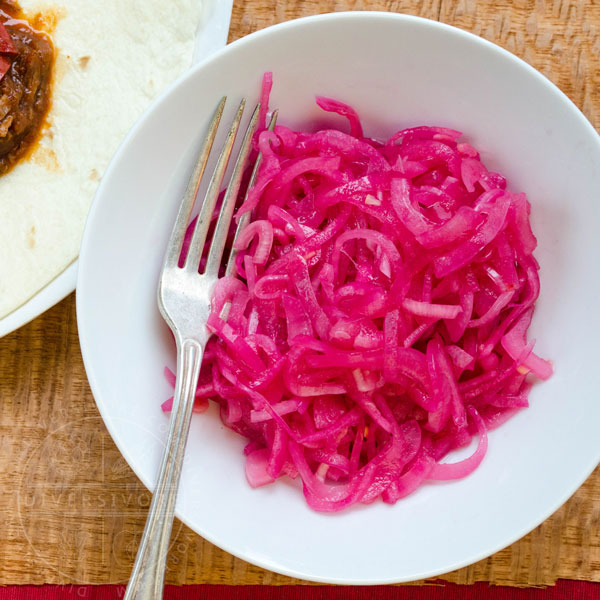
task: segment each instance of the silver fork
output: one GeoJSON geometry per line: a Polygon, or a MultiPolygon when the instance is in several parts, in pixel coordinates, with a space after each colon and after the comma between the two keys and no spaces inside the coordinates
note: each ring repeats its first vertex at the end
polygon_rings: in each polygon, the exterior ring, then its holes
{"type": "MultiPolygon", "coordinates": [[[[225,96],[219,103],[209,127],[207,136],[183,197],[168,245],[158,288],[158,305],[162,315],[174,334],[177,348],[177,377],[168,435],[157,482],[147,520],[125,596],[125,600],[151,600],[162,599],[166,561],[184,452],[189,430],[196,387],[205,346],[211,335],[206,326],[211,308],[211,300],[244,170],[251,150],[251,142],[258,120],[259,104],[255,109],[245,134],[223,201],[210,246],[206,267],[201,275],[198,271],[210,224],[245,107],[245,99],[241,102],[223,146],[200,210],[184,265],[179,268],[179,261],[185,234],[226,102],[225,96]]],[[[236,253],[231,251],[226,272],[232,275],[236,253]]],[[[236,238],[249,219],[249,214],[238,223],[236,238]]],[[[253,184],[261,159],[259,154],[249,185],[253,184]]],[[[268,128],[273,129],[276,118],[275,112],[268,128]]]]}

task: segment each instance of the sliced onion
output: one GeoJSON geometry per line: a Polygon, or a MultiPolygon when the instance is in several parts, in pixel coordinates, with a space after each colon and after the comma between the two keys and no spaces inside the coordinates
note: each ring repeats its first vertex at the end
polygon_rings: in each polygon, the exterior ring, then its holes
{"type": "MultiPolygon", "coordinates": [[[[449,480],[469,476],[485,458],[488,431],[527,406],[532,375],[544,379],[552,375],[552,365],[535,354],[527,334],[539,288],[538,265],[532,253],[537,243],[530,226],[527,196],[510,191],[503,176],[487,170],[475,148],[458,138],[462,134],[449,128],[423,126],[403,129],[381,143],[365,137],[357,113],[344,102],[318,97],[319,107],[348,119],[350,134],[326,128],[311,134],[278,125],[272,133],[264,128],[272,79],[266,74],[261,98],[260,127],[253,147],[264,156],[254,184],[235,218],[252,209],[254,219],[236,242],[239,279],[223,278],[216,286],[208,326],[211,333],[197,387],[196,410],[205,410],[209,397],[219,403],[224,424],[247,438],[245,475],[253,488],[286,476],[299,478],[308,504],[317,511],[339,511],[357,503],[396,502],[430,480],[449,480]],[[442,462],[449,452],[469,443],[477,431],[480,438],[474,455],[457,463],[442,462]]],[[[171,386],[175,384],[173,373],[165,373],[171,386]]],[[[170,399],[162,407],[172,409],[170,399]]]]}

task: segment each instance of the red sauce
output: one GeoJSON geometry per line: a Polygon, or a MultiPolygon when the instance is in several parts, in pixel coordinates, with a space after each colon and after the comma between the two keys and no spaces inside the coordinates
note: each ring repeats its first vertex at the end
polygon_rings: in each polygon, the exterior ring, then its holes
{"type": "Polygon", "coordinates": [[[16,1],[10,0],[0,0],[0,21],[8,33],[17,52],[16,56],[4,56],[11,61],[10,67],[0,81],[0,176],[8,172],[19,160],[23,158],[37,141],[50,105],[52,74],[54,59],[54,49],[50,37],[45,33],[34,29],[26,19],[16,1]]]}

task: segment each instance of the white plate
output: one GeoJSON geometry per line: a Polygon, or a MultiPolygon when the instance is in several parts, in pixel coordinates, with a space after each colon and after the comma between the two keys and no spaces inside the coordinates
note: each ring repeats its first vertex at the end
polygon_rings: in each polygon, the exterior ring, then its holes
{"type": "MultiPolygon", "coordinates": [[[[75,290],[77,278],[78,260],[76,260],[25,303],[21,306],[0,320],[0,338],[8,334],[29,322],[59,302],[75,290]]],[[[227,40],[233,0],[198,0],[203,2],[203,13],[199,25],[192,63],[196,64],[224,46],[227,40]]]]}
{"type": "Polygon", "coordinates": [[[37,317],[62,300],[75,289],[77,278],[78,264],[78,260],[75,261],[24,304],[0,320],[0,337],[9,334],[37,317]]]}
{"type": "Polygon", "coordinates": [[[480,469],[460,482],[425,486],[393,507],[380,503],[329,516],[310,511],[295,484],[284,481],[252,491],[244,478],[243,440],[222,426],[215,410],[193,417],[176,514],[201,536],[247,561],[284,574],[324,582],[375,584],[431,577],[477,561],[519,539],[555,511],[591,473],[600,458],[600,371],[597,360],[600,239],[599,235],[600,145],[598,135],[574,105],[542,75],[509,53],[477,37],[442,24],[408,16],[379,13],[339,13],[290,22],[256,33],[231,45],[188,74],[153,106],[125,141],[104,178],[92,208],[83,241],[77,299],[79,331],[86,368],[96,401],[108,428],[127,461],[147,486],[154,486],[167,420],[159,405],[171,392],[162,374],[163,365],[174,366],[174,348],[156,307],[156,286],[163,253],[193,156],[218,98],[225,93],[236,103],[241,96],[256,98],[262,71],[275,71],[272,106],[280,108],[280,122],[297,127],[323,117],[312,102],[316,92],[352,103],[363,117],[368,135],[379,136],[417,123],[440,124],[462,129],[489,165],[507,175],[513,189],[526,190],[533,205],[533,224],[540,241],[537,256],[541,264],[542,292],[532,330],[540,353],[553,359],[557,370],[552,379],[533,388],[530,407],[490,435],[490,449],[480,469]]]}

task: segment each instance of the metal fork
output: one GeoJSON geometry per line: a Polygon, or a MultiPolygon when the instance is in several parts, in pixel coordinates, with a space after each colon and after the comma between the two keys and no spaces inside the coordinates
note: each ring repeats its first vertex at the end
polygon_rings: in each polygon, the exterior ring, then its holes
{"type": "MultiPolygon", "coordinates": [[[[208,133],[184,195],[168,245],[158,288],[158,305],[162,315],[174,334],[177,348],[177,379],[168,435],[156,487],[143,534],[124,600],[151,600],[162,599],[166,561],[184,452],[189,430],[195,393],[204,350],[211,335],[206,326],[210,312],[212,295],[216,283],[228,233],[245,166],[251,150],[251,141],[257,125],[260,106],[256,106],[245,134],[222,204],[203,273],[199,274],[199,267],[211,221],[245,107],[245,99],[241,102],[228,133],[213,173],[197,219],[185,263],[179,266],[183,242],[199,188],[226,103],[225,96],[219,103],[208,129],[208,133]]],[[[236,252],[231,250],[226,272],[232,275],[236,252]]],[[[245,215],[238,224],[236,239],[250,217],[245,215]]],[[[259,154],[249,185],[253,184],[261,159],[259,154]]],[[[276,117],[275,112],[268,128],[273,129],[276,117]]]]}

